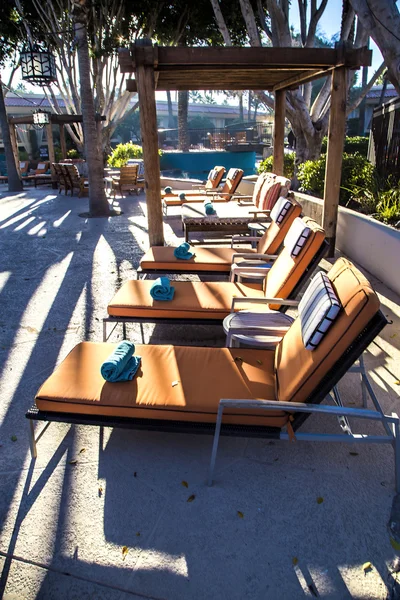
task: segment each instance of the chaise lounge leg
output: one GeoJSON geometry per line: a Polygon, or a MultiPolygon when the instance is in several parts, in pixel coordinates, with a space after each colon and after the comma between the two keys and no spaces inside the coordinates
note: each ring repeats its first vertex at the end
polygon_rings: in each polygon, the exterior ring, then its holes
{"type": "Polygon", "coordinates": [[[362,403],[364,408],[367,408],[367,388],[365,384],[365,379],[366,375],[363,357],[363,355],[361,355],[359,359],[360,371],[361,385],[362,399],[362,403]]]}
{"type": "Polygon", "coordinates": [[[123,339],[125,340],[127,339],[126,328],[126,323],[124,322],[122,323],[123,335],[123,339]]]}
{"type": "Polygon", "coordinates": [[[29,419],[29,437],[30,449],[32,458],[36,458],[37,456],[37,448],[35,436],[34,421],[31,419],[29,419]]]}
{"type": "Polygon", "coordinates": [[[107,323],[104,319],[103,321],[103,342],[106,342],[107,340],[107,323]]]}
{"type": "Polygon", "coordinates": [[[392,428],[394,439],[393,443],[395,456],[395,479],[396,493],[399,494],[400,492],[400,422],[396,414],[392,412],[392,417],[396,417],[396,421],[392,424],[392,428]]]}
{"type": "Polygon", "coordinates": [[[222,420],[223,406],[224,405],[220,404],[218,410],[216,425],[214,436],[213,446],[212,451],[209,472],[208,482],[208,486],[212,486],[213,480],[213,476],[215,465],[218,448],[222,420]]]}

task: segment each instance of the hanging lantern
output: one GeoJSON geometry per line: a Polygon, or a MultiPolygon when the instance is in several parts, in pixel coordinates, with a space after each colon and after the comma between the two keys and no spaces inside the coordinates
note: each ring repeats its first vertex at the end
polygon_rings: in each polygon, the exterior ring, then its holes
{"type": "Polygon", "coordinates": [[[48,85],[55,81],[56,81],[56,68],[54,55],[49,51],[44,49],[37,45],[31,45],[23,50],[20,55],[20,60],[22,72],[22,79],[36,85],[48,85]]]}
{"type": "Polygon", "coordinates": [[[37,109],[32,113],[33,119],[33,124],[35,128],[40,129],[51,122],[51,113],[45,111],[41,109],[37,109]]]}

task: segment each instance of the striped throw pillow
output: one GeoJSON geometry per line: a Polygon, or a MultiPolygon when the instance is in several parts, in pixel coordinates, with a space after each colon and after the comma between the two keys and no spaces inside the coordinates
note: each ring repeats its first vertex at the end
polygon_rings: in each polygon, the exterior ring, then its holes
{"type": "Polygon", "coordinates": [[[311,351],[315,350],[334,321],[340,310],[341,306],[339,301],[336,296],[329,278],[324,273],[319,272],[311,281],[298,306],[298,311],[300,320],[303,343],[306,349],[311,351]]]}
{"type": "Polygon", "coordinates": [[[239,173],[239,171],[238,169],[230,168],[228,172],[226,178],[232,180],[236,179],[239,173]]]}
{"type": "Polygon", "coordinates": [[[295,258],[299,255],[307,240],[310,234],[311,230],[301,218],[297,217],[293,222],[288,232],[285,237],[284,242],[284,246],[293,258],[295,258]]]}
{"type": "Polygon", "coordinates": [[[281,183],[275,182],[268,186],[268,183],[266,190],[263,189],[260,195],[260,199],[258,208],[261,210],[271,210],[274,206],[280,195],[281,189],[281,183]]]}
{"type": "Polygon", "coordinates": [[[280,197],[275,204],[270,214],[271,220],[272,220],[279,225],[282,223],[291,207],[292,207],[292,203],[286,198],[280,197]]]}

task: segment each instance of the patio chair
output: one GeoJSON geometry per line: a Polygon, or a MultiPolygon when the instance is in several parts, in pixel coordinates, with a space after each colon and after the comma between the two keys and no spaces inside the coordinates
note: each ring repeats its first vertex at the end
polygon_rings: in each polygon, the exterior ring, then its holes
{"type": "Polygon", "coordinates": [[[35,170],[34,175],[40,175],[47,174],[50,168],[50,164],[47,160],[46,162],[41,162],[37,164],[37,168],[35,170]]]}
{"type": "Polygon", "coordinates": [[[78,197],[82,197],[83,193],[88,191],[88,180],[80,175],[76,165],[72,164],[60,164],[61,167],[64,174],[65,180],[68,182],[69,188],[71,191],[71,197],[75,189],[78,190],[78,197]]]}
{"type": "Polygon", "coordinates": [[[21,177],[25,177],[28,176],[29,168],[29,161],[20,161],[19,164],[20,173],[21,177]]]}
{"type": "MultiPolygon", "coordinates": [[[[138,275],[152,273],[229,273],[232,261],[238,251],[233,248],[202,248],[198,246],[194,249],[195,255],[191,260],[178,260],[174,255],[174,248],[166,246],[150,247],[141,259],[139,267],[137,271],[138,275]]],[[[293,198],[279,200],[270,214],[271,222],[264,232],[263,237],[249,236],[232,236],[232,243],[240,242],[253,243],[257,244],[256,248],[242,251],[243,258],[256,259],[258,254],[277,254],[290,227],[295,218],[299,217],[301,213],[301,205],[293,198]]]]}
{"type": "Polygon", "coordinates": [[[170,193],[165,192],[165,190],[161,190],[161,198],[168,197],[179,196],[179,194],[184,193],[185,197],[190,196],[195,196],[201,194],[205,192],[214,191],[218,188],[225,173],[225,167],[221,166],[216,166],[209,171],[208,177],[204,185],[197,184],[192,186],[192,189],[174,189],[174,187],[170,193]]]}
{"type": "MultiPolygon", "coordinates": [[[[37,441],[42,432],[35,435],[34,421],[58,422],[174,432],[215,433],[208,482],[212,483],[220,434],[263,437],[275,440],[344,442],[351,443],[388,443],[394,447],[396,491],[400,492],[400,429],[397,415],[385,415],[370,386],[370,391],[376,410],[320,405],[361,354],[387,323],[381,311],[378,298],[365,277],[354,266],[348,266],[330,283],[341,309],[316,348],[309,350],[303,340],[302,319],[298,317],[275,350],[142,345],[135,349],[142,359],[137,376],[131,381],[120,383],[104,382],[99,368],[115,348],[115,344],[82,342],[75,347],[47,379],[36,394],[34,406],[26,413],[30,426],[30,444],[32,457],[37,457],[37,441]],[[314,413],[338,420],[345,433],[302,433],[300,428],[309,415],[314,413]],[[354,433],[348,422],[351,417],[380,422],[385,430],[377,435],[369,433],[354,433]]],[[[315,317],[320,308],[316,305],[311,316],[315,317]]]]}
{"type": "Polygon", "coordinates": [[[111,190],[115,198],[115,195],[118,190],[119,195],[122,196],[124,192],[128,192],[130,194],[131,191],[135,190],[137,194],[140,194],[141,190],[144,189],[144,179],[138,180],[138,174],[139,167],[138,163],[133,165],[121,167],[119,176],[112,176],[112,188],[111,190]]]}
{"type": "Polygon", "coordinates": [[[69,180],[66,176],[63,169],[62,165],[57,163],[52,163],[52,165],[51,166],[54,172],[57,181],[59,194],[64,190],[65,194],[66,195],[70,188],[69,180]]]}
{"type": "Polygon", "coordinates": [[[244,173],[242,169],[233,169],[233,168],[228,171],[224,185],[220,190],[206,192],[202,195],[189,196],[188,198],[180,199],[179,197],[171,196],[166,196],[162,199],[164,214],[167,214],[167,210],[169,206],[179,206],[188,202],[204,202],[205,199],[209,199],[213,202],[226,202],[230,200],[236,192],[237,188],[241,181],[244,173]]]}
{"type": "Polygon", "coordinates": [[[175,294],[173,300],[168,302],[156,301],[151,298],[150,291],[153,281],[145,280],[127,280],[109,303],[107,308],[108,316],[103,319],[103,341],[107,340],[107,323],[115,324],[122,323],[125,335],[126,323],[153,322],[199,324],[221,322],[229,313],[235,297],[250,299],[241,306],[242,310],[251,309],[260,298],[260,306],[264,306],[265,298],[269,298],[268,305],[272,310],[284,310],[288,307],[273,302],[274,298],[290,299],[295,297],[326,251],[325,232],[312,218],[296,218],[285,238],[283,248],[278,256],[262,255],[264,262],[249,263],[232,265],[231,282],[174,281],[175,294]],[[256,278],[264,283],[245,284],[236,281],[239,277],[256,278]]]}

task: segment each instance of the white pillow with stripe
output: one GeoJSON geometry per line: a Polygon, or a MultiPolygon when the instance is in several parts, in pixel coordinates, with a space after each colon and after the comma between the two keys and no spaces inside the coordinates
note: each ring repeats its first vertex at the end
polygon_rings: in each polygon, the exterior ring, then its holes
{"type": "Polygon", "coordinates": [[[319,272],[311,281],[298,306],[298,312],[300,320],[303,343],[306,349],[313,351],[319,344],[339,313],[341,306],[330,281],[326,274],[319,272]]]}
{"type": "Polygon", "coordinates": [[[275,204],[270,213],[270,216],[273,221],[278,224],[278,225],[282,223],[288,212],[292,206],[292,203],[286,198],[280,197],[275,204]]]}
{"type": "Polygon", "coordinates": [[[226,178],[232,180],[236,178],[239,172],[239,170],[234,168],[230,168],[228,172],[226,178]]]}
{"type": "Polygon", "coordinates": [[[285,247],[293,258],[297,257],[300,253],[306,242],[310,234],[311,230],[301,218],[297,217],[293,222],[284,240],[284,245],[285,247]]]}
{"type": "Polygon", "coordinates": [[[215,169],[211,169],[213,170],[210,170],[208,177],[209,180],[213,181],[217,179],[219,172],[215,169]]]}

